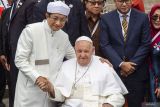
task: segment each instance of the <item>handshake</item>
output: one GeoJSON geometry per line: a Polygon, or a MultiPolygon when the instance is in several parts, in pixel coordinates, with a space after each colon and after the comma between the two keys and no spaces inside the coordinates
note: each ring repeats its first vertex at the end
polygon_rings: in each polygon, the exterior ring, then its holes
{"type": "Polygon", "coordinates": [[[54,98],[55,97],[54,88],[53,86],[47,78],[40,76],[39,76],[36,81],[35,83],[42,91],[47,92],[51,95],[50,96],[54,98]]]}

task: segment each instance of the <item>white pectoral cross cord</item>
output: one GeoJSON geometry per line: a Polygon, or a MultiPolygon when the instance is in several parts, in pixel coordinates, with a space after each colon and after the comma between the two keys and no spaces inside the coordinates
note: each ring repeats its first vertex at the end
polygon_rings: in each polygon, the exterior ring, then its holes
{"type": "Polygon", "coordinates": [[[78,78],[77,76],[78,72],[82,72],[78,69],[78,62],[76,61],[75,75],[74,84],[73,85],[73,89],[77,90],[75,89],[77,89],[76,86],[79,81],[83,78],[88,71],[90,67],[92,61],[90,61],[90,62],[87,66],[84,72],[85,73],[81,73],[83,74],[78,78]]]}

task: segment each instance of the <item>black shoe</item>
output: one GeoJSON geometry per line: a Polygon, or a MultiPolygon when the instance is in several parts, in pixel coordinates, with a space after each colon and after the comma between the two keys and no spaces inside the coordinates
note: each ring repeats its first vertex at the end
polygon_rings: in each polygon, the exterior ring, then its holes
{"type": "Polygon", "coordinates": [[[4,103],[2,101],[0,104],[0,107],[6,107],[4,103]]]}

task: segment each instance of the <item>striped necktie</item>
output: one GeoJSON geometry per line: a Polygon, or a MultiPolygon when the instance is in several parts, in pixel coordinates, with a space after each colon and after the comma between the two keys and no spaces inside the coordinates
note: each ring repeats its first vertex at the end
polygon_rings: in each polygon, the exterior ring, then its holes
{"type": "Polygon", "coordinates": [[[123,16],[122,25],[124,33],[123,37],[124,35],[124,41],[126,41],[127,35],[128,23],[126,17],[127,19],[127,15],[123,15],[122,18],[123,16]]]}

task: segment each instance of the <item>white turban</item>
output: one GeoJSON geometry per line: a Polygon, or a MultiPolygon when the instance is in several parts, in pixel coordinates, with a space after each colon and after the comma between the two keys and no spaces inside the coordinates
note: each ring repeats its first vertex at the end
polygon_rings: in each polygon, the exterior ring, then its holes
{"type": "Polygon", "coordinates": [[[76,42],[84,40],[85,41],[87,41],[93,43],[91,39],[89,37],[85,36],[80,36],[82,37],[77,38],[76,42]]]}
{"type": "Polygon", "coordinates": [[[48,13],[58,13],[63,15],[68,16],[69,12],[70,12],[70,8],[67,6],[69,5],[67,5],[61,1],[54,1],[56,2],[52,2],[48,3],[47,10],[48,13]]]}

